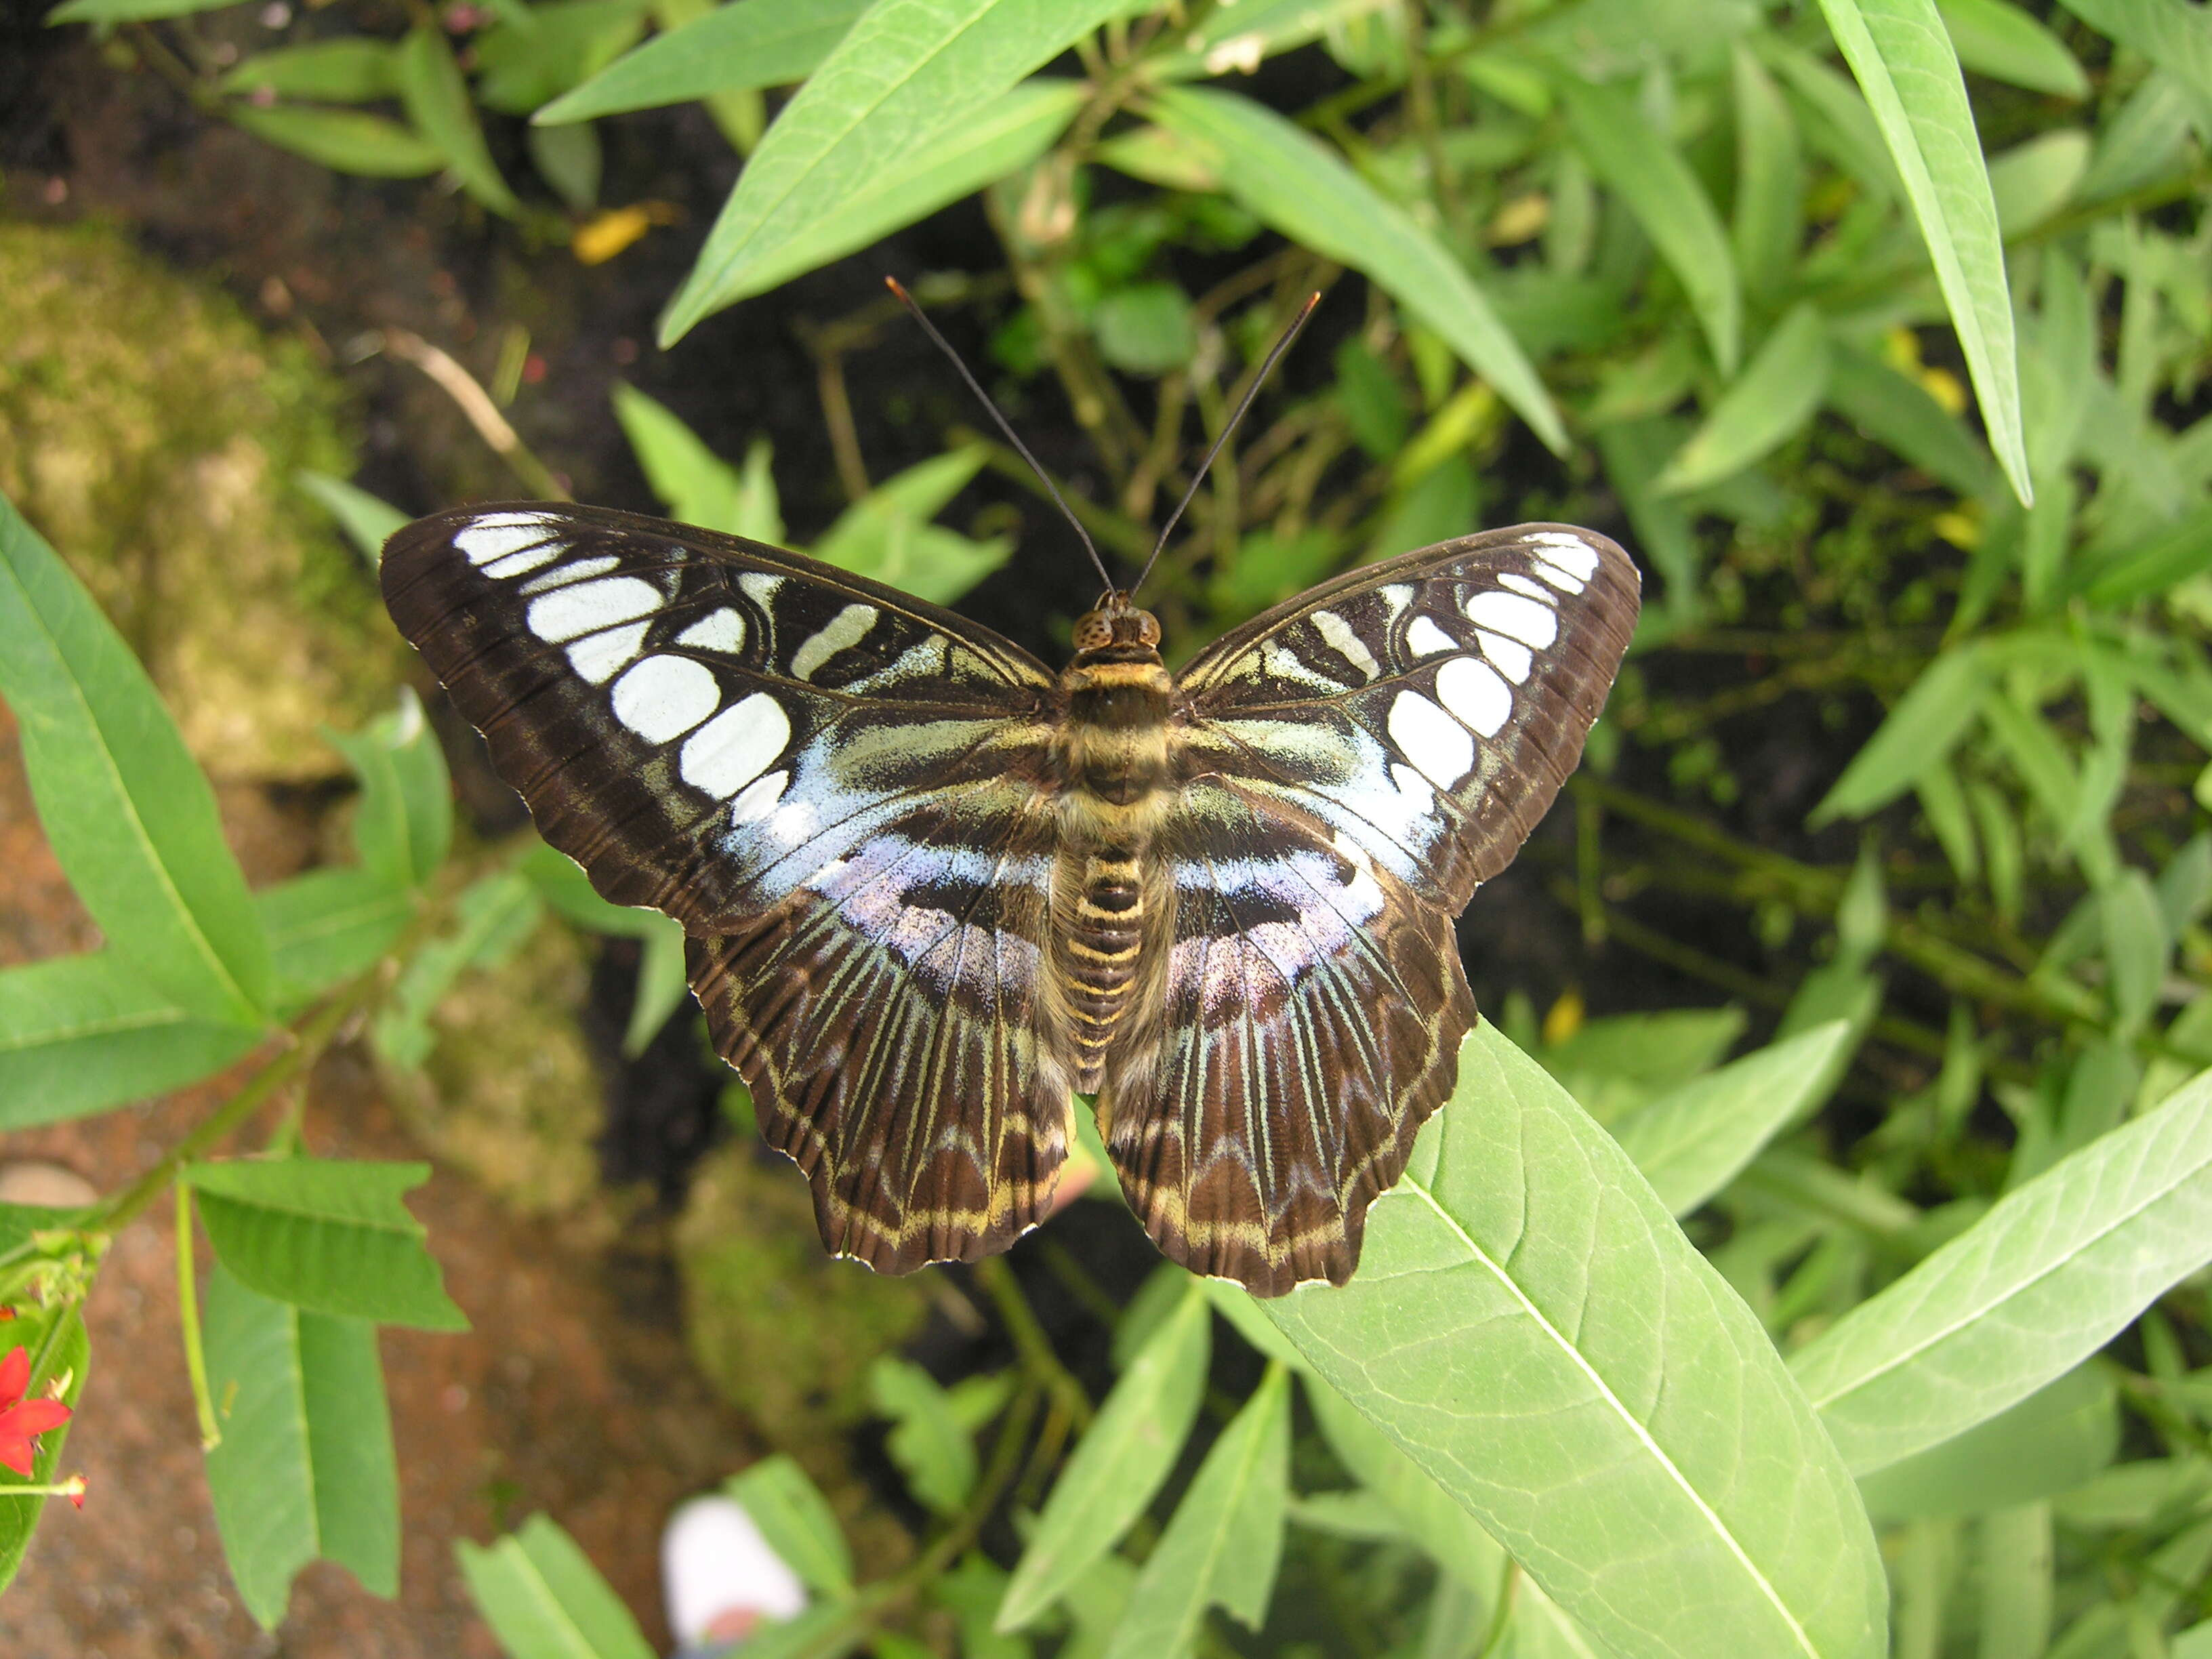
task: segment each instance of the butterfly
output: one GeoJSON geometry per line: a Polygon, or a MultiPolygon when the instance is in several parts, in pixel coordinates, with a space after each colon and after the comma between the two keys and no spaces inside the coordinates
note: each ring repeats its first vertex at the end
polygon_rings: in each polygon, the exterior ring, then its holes
{"type": "Polygon", "coordinates": [[[1584,529],[1539,523],[1468,536],[1347,573],[1247,622],[1171,674],[1155,618],[1113,590],[1074,625],[1073,659],[1060,674],[994,632],[880,584],[760,543],[609,509],[521,502],[422,518],[391,538],[380,567],[386,603],[553,844],[613,903],[662,909],[686,929],[688,973],[719,1051],[750,1086],[763,1136],[805,1171],[826,1247],[890,1273],[1001,1250],[1046,1214],[1073,1131],[1074,1094],[1094,1095],[1099,1130],[1131,1208],[1167,1256],[1265,1296],[1352,1274],[1369,1204],[1398,1178],[1421,1124],[1452,1090],[1459,1042],[1476,1015],[1453,927],[1477,886],[1510,863],[1576,765],[1627,646],[1640,603],[1638,568],[1613,541],[1584,529]]]}

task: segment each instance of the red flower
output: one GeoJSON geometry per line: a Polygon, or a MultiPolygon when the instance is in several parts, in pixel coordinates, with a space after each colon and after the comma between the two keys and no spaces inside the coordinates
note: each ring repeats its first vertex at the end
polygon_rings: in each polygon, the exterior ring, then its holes
{"type": "Polygon", "coordinates": [[[24,1395],[29,1381],[30,1357],[27,1349],[18,1346],[0,1360],[0,1465],[27,1479],[33,1475],[34,1437],[67,1421],[72,1414],[70,1407],[52,1400],[25,1400],[24,1395]]]}

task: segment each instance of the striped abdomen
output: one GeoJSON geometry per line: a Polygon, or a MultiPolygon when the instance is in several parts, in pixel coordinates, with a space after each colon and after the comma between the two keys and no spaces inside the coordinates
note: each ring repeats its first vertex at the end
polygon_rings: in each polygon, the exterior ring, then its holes
{"type": "Polygon", "coordinates": [[[1087,857],[1078,878],[1077,896],[1066,937],[1069,1007],[1073,1016],[1079,1091],[1094,1093],[1102,1083],[1103,1057],[1126,1013],[1138,972],[1144,927],[1144,895],[1138,860],[1124,853],[1087,857]]]}

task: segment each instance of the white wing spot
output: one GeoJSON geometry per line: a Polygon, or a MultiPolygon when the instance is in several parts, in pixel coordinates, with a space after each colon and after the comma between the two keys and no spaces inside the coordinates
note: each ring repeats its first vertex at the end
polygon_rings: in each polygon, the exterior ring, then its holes
{"type": "Polygon", "coordinates": [[[1600,562],[1597,550],[1579,537],[1562,532],[1540,532],[1528,538],[1532,543],[1547,550],[1542,556],[1553,561],[1587,581],[1595,575],[1600,562]]]}
{"type": "Polygon", "coordinates": [[[1471,621],[1540,650],[1552,646],[1558,635],[1558,615],[1548,606],[1514,593],[1489,590],[1472,595],[1465,602],[1463,609],[1471,621]]]}
{"type": "Polygon", "coordinates": [[[1511,715],[1512,696],[1504,681],[1487,665],[1474,658],[1462,656],[1447,662],[1437,672],[1437,694],[1446,709],[1482,737],[1494,737],[1511,715]]]}
{"type": "Polygon", "coordinates": [[[1328,644],[1370,681],[1380,673],[1380,665],[1366,645],[1339,613],[1326,608],[1310,612],[1310,620],[1328,644]]]}
{"type": "Polygon", "coordinates": [[[741,612],[726,605],[714,611],[678,635],[675,643],[698,649],[736,653],[742,648],[745,635],[745,623],[741,612]]]}
{"type": "Polygon", "coordinates": [[[1497,577],[1501,585],[1548,606],[1557,604],[1553,593],[1543,586],[1518,573],[1502,573],[1497,577]]]}
{"type": "Polygon", "coordinates": [[[454,544],[473,564],[483,566],[506,555],[544,543],[555,527],[550,521],[535,514],[494,514],[477,520],[454,537],[454,544]]]}
{"type": "Polygon", "coordinates": [[[740,574],[738,579],[740,588],[760,605],[764,611],[770,608],[775,596],[783,585],[784,578],[757,571],[746,571],[740,574]]]}
{"type": "MultiPolygon", "coordinates": [[[[521,591],[531,593],[540,592],[612,571],[619,563],[618,558],[611,556],[601,556],[579,561],[548,572],[524,584],[521,591]]],[[[501,570],[501,574],[511,574],[501,570]]]]}
{"type": "Polygon", "coordinates": [[[1467,728],[1425,696],[1410,690],[1401,690],[1394,701],[1387,722],[1389,737],[1413,766],[1440,787],[1449,788],[1471,769],[1474,756],[1474,741],[1467,728]]]}
{"type": "Polygon", "coordinates": [[[790,774],[784,770],[778,770],[758,778],[744,788],[732,803],[730,816],[732,828],[740,827],[762,818],[775,807],[788,784],[790,774]]]}
{"type": "Polygon", "coordinates": [[[795,678],[811,681],[815,672],[839,652],[861,641],[880,615],[876,607],[863,604],[851,604],[843,607],[819,630],[801,643],[790,660],[790,672],[795,678]]]}
{"type": "Polygon", "coordinates": [[[603,684],[641,650],[648,624],[640,622],[591,634],[568,646],[567,653],[573,670],[581,678],[593,684],[603,684]]]}
{"type": "Polygon", "coordinates": [[[1539,552],[1532,567],[1537,575],[1554,587],[1571,594],[1581,594],[1587,586],[1584,580],[1552,560],[1547,555],[1539,552]]]}
{"type": "Polygon", "coordinates": [[[483,567],[484,575],[499,580],[509,580],[524,574],[560,556],[566,550],[566,544],[557,540],[548,540],[533,546],[501,556],[483,567]]]}
{"type": "Polygon", "coordinates": [[[1533,653],[1526,645],[1489,631],[1478,629],[1478,640],[1483,653],[1504,677],[1516,684],[1525,684],[1533,668],[1533,653]]]}
{"type": "Polygon", "coordinates": [[[788,718],[773,697],[757,691],[716,715],[685,740],[680,755],[678,773],[686,783],[719,799],[731,798],[763,771],[786,747],[792,735],[788,718]]]}
{"type": "Polygon", "coordinates": [[[702,723],[720,706],[720,686],[710,669],[690,658],[658,654],[647,657],[627,671],[612,688],[612,705],[618,720],[648,744],[665,744],[702,723]]]}
{"type": "Polygon", "coordinates": [[[561,642],[648,615],[662,605],[661,594],[650,584],[635,577],[614,577],[564,586],[533,599],[526,614],[531,631],[547,642],[561,642]]]}
{"type": "Polygon", "coordinates": [[[1407,631],[1406,646],[1411,655],[1417,659],[1443,652],[1459,649],[1458,644],[1428,616],[1416,617],[1407,631]]]}

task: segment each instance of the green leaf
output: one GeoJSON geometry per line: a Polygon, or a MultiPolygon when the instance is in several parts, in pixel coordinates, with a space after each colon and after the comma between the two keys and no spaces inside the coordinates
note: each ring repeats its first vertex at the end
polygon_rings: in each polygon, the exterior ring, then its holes
{"type": "Polygon", "coordinates": [[[2087,98],[2091,90],[2087,76],[2069,50],[2045,24],[2009,0],[1938,0],[1942,20],[1962,68],[2010,84],[2075,100],[2087,98]]]}
{"type": "Polygon", "coordinates": [[[582,83],[635,46],[644,31],[646,0],[556,0],[523,14],[526,21],[508,21],[475,37],[476,100],[484,107],[510,115],[526,115],[582,83]]]}
{"type": "Polygon", "coordinates": [[[1153,1659],[1189,1652],[1208,1607],[1218,1604],[1249,1629],[1258,1630],[1266,1616],[1281,1551],[1287,1501],[1291,1437],[1288,1370],[1272,1364],[1258,1389],[1214,1443],[1138,1578],[1127,1610],[1106,1659],[1153,1659]]]}
{"type": "Polygon", "coordinates": [[[387,42],[364,38],[341,38],[276,48],[247,57],[221,79],[222,90],[233,94],[258,91],[329,103],[365,102],[397,96],[398,79],[393,46],[387,42]]]}
{"type": "Polygon", "coordinates": [[[1006,562],[1013,549],[1009,538],[977,542],[928,523],[981,470],[986,452],[968,447],[916,465],[883,483],[845,511],[811,549],[812,556],[843,569],[891,585],[933,603],[950,604],[1006,562]]]}
{"type": "Polygon", "coordinates": [[[1314,1417],[1338,1461],[1397,1518],[1404,1533],[1431,1555],[1440,1568],[1469,1587],[1489,1594],[1496,1591],[1504,1553],[1462,1506],[1417,1463],[1328,1384],[1310,1378],[1304,1390],[1314,1417]]]}
{"type": "Polygon", "coordinates": [[[663,316],[659,341],[665,348],[743,292],[758,269],[783,256],[786,246],[811,230],[824,204],[838,203],[871,185],[933,140],[981,116],[1029,75],[1122,9],[1124,0],[880,0],[860,19],[783,110],[754,153],[711,231],[699,260],[663,316]]]}
{"type": "Polygon", "coordinates": [[[1996,209],[1958,63],[1933,0],[1821,0],[1822,9],[1875,115],[1923,234],[1961,346],[1998,461],[2023,503],[2033,495],[2023,440],[2013,317],[1996,209]]]}
{"type": "Polygon", "coordinates": [[[46,15],[50,26],[70,22],[108,22],[160,19],[185,15],[234,3],[236,0],[69,0],[46,15]]]}
{"type": "Polygon", "coordinates": [[[2029,1502],[2075,1488],[2110,1464],[2120,1443],[2117,1391],[2110,1377],[2093,1364],[2071,1370],[2003,1412],[1949,1440],[1874,1472],[1860,1480],[1861,1492],[1877,1520],[1892,1522],[1936,1516],[1978,1513],[2029,1502]]]}
{"type": "Polygon", "coordinates": [[[1157,375],[1188,366],[1196,350],[1196,337],[1189,300],[1180,288],[1170,283],[1144,283],[1117,289],[1101,299],[1091,316],[1091,327],[1101,354],[1110,366],[1131,374],[1157,375]]]}
{"type": "Polygon", "coordinates": [[[2130,1038],[2142,1030],[2156,1008],[2173,942],[2167,931],[2156,890],[2147,873],[2128,867],[2104,885],[2097,894],[2116,1033],[2130,1038]]]}
{"type": "MultiPolygon", "coordinates": [[[[89,1346],[81,1314],[73,1307],[50,1312],[44,1320],[21,1319],[6,1326],[0,1340],[0,1355],[18,1346],[27,1347],[33,1357],[28,1394],[40,1396],[52,1379],[65,1376],[70,1380],[60,1398],[73,1408],[78,1405],[88,1371],[89,1346]],[[58,1331],[51,1322],[62,1321],[58,1331]]],[[[44,1496],[11,1495],[9,1488],[28,1484],[52,1485],[60,1479],[61,1461],[73,1419],[39,1437],[31,1480],[27,1482],[9,1470],[0,1469],[0,1593],[7,1589],[20,1569],[47,1501],[44,1496]]]]}
{"type": "Polygon", "coordinates": [[[2074,1366],[2129,1323],[2153,1297],[2212,1257],[2212,1072],[2194,1079],[2160,1106],[2078,1151],[2006,1195],[1981,1220],[1836,1322],[1792,1357],[1791,1368],[1854,1470],[1863,1474],[1902,1459],[1987,1419],[2074,1366]]]}
{"type": "Polygon", "coordinates": [[[2170,593],[2177,586],[2212,568],[2212,505],[2207,505],[2183,518],[2148,542],[2112,557],[2092,569],[2078,584],[2078,595],[2095,608],[2117,608],[2170,593]]]}
{"type": "Polygon", "coordinates": [[[363,1321],[327,1316],[257,1295],[218,1265],[210,1271],[204,1300],[203,1325],[209,1385],[222,1438],[206,1455],[207,1480],[226,1559],[246,1608],[264,1629],[274,1629],[284,1616],[292,1578],[308,1562],[325,1559],[348,1568],[372,1594],[392,1599],[398,1591],[399,1512],[396,1460],[374,1328],[363,1321]]]}
{"type": "Polygon", "coordinates": [[[364,869],[393,888],[422,887],[438,873],[450,848],[453,821],[452,788],[442,751],[424,716],[421,702],[410,688],[402,688],[396,713],[378,717],[357,734],[328,733],[328,740],[347,758],[362,787],[353,826],[354,840],[364,869]]]}
{"type": "Polygon", "coordinates": [[[970,1431],[962,1423],[945,1390],[918,1364],[893,1356],[880,1356],[870,1366],[868,1382],[872,1410],[894,1423],[886,1440],[886,1450],[905,1477],[910,1492],[927,1508],[945,1516],[956,1512],[965,1501],[977,1477],[977,1462],[970,1431]]]}
{"type": "Polygon", "coordinates": [[[814,72],[849,29],[868,0],[734,0],[632,50],[536,113],[532,120],[541,125],[591,119],[599,116],[704,99],[714,94],[798,82],[814,72]]]}
{"type": "Polygon", "coordinates": [[[206,1020],[258,1026],[269,1002],[270,955],[238,866],[224,842],[212,793],[138,661],[62,562],[4,498],[0,498],[0,691],[15,712],[33,800],[56,857],[116,953],[178,1006],[206,1020]]]}
{"type": "Polygon", "coordinates": [[[1946,650],[1930,663],[1852,760],[1808,819],[1814,826],[1839,817],[1866,816],[1905,793],[1927,769],[1942,762],[1973,725],[1980,713],[1989,674],[1982,651],[1971,642],[1946,650]]]}
{"type": "Polygon", "coordinates": [[[1729,239],[1704,189],[1678,149],[1645,120],[1626,87],[1593,86],[1569,78],[1559,85],[1563,103],[1577,148],[1596,176],[1619,197],[1680,283],[1723,375],[1734,377],[1741,349],[1741,300],[1729,239]]]}
{"type": "Polygon", "coordinates": [[[380,116],[358,111],[293,106],[263,107],[234,102],[223,112],[235,125],[264,142],[331,169],[365,177],[416,178],[436,172],[447,164],[446,155],[437,146],[410,127],[380,116]]]}
{"type": "Polygon", "coordinates": [[[1717,483],[1766,456],[1808,423],[1826,394],[1830,350],[1825,319],[1814,307],[1802,302],[1784,315],[1689,440],[1669,461],[1654,483],[1661,490],[1676,495],[1717,483]]]}
{"type": "Polygon", "coordinates": [[[653,491],[676,520],[735,534],[744,509],[745,481],[738,471],[714,453],[681,418],[656,400],[625,383],[617,382],[611,390],[614,411],[653,491]]]}
{"type": "Polygon", "coordinates": [[[1305,1287],[1266,1306],[1317,1370],[1451,1494],[1598,1643],[1624,1655],[1784,1654],[1870,1659],[1881,1651],[1886,1592],[1873,1538],[1844,1467],[1750,1311],[1681,1235],[1621,1152],[1538,1066],[1486,1023],[1462,1045],[1456,1093],[1424,1130],[1407,1175],[1370,1210],[1362,1267],[1344,1288],[1305,1287]]]}
{"type": "Polygon", "coordinates": [[[1060,1474],[1015,1569],[996,1623],[1001,1632],[1012,1632],[1032,1621],[1105,1554],[1142,1513],[1171,1469],[1190,1431],[1202,1395],[1211,1346],[1210,1304],[1200,1281],[1192,1279],[1179,1304],[1155,1330],[1114,1387],[1060,1474]]]}
{"type": "Polygon", "coordinates": [[[428,1164],[295,1158],[191,1164],[183,1177],[198,1196],[203,1224],[222,1265],[250,1291],[319,1313],[431,1330],[466,1330],[468,1321],[443,1290],[441,1270],[425,1248],[425,1231],[402,1203],[401,1194],[428,1178],[428,1164]]]}
{"type": "Polygon", "coordinates": [[[642,948],[632,1006],[622,1046],[623,1055],[633,1060],[641,1055],[689,994],[685,935],[680,924],[664,917],[666,926],[653,926],[642,934],[642,948]]]}
{"type": "Polygon", "coordinates": [[[1519,414],[1555,453],[1566,453],[1566,439],[1558,410],[1526,355],[1501,322],[1489,298],[1437,238],[1356,173],[1339,154],[1266,106],[1236,94],[1197,88],[1167,88],[1156,93],[1146,111],[1164,127],[1218,153],[1224,191],[1264,223],[1319,254],[1361,270],[1399,302],[1411,317],[1438,335],[1519,414]]]}
{"type": "Polygon", "coordinates": [[[1990,474],[1990,458],[1960,421],[1946,410],[1922,385],[1876,358],[1841,342],[1835,342],[1829,356],[1826,397],[1831,407],[1869,435],[1963,496],[1978,496],[1987,489],[1990,474]]]}
{"type": "Polygon", "coordinates": [[[1644,1105],[1613,1126],[1613,1134],[1673,1215],[1686,1216],[1727,1185],[1778,1133],[1803,1118],[1833,1086],[1851,1042],[1851,1025],[1837,1019],[1751,1054],[1705,1077],[1698,1078],[1644,1105]]]}
{"type": "Polygon", "coordinates": [[[420,1066],[435,1043],[428,1023],[436,1006],[462,972],[471,967],[496,965],[518,947],[542,921],[543,906],[533,884],[518,871],[506,871],[483,878],[463,891],[456,904],[459,924],[456,931],[418,948],[410,955],[388,1004],[371,1025],[372,1042],[394,1064],[410,1067],[420,1066]]]}
{"type": "Polygon", "coordinates": [[[768,1543],[811,1589],[820,1595],[842,1598],[854,1593],[854,1564],[843,1534],[826,1498],[787,1455],[778,1454],[759,1461],[724,1483],[724,1491],[750,1514],[768,1543]]]}
{"type": "Polygon", "coordinates": [[[520,212],[520,204],[501,175],[487,146],[466,83],[441,31],[434,22],[422,22],[411,30],[398,52],[402,101],[410,117],[471,197],[492,211],[510,217],[520,212]]]}
{"type": "Polygon", "coordinates": [[[486,1547],[457,1540],[456,1555],[472,1600],[511,1659],[656,1659],[631,1613],[566,1531],[543,1514],[534,1514],[517,1530],[486,1547]]]}
{"type": "MultiPolygon", "coordinates": [[[[1215,1310],[1237,1333],[1267,1359],[1279,1362],[1304,1375],[1308,1370],[1304,1359],[1262,1311],[1252,1295],[1234,1281],[1209,1278],[1202,1281],[1215,1310]]],[[[1170,1289],[1174,1284],[1163,1273],[1147,1280],[1143,1289],[1148,1292],[1156,1283],[1166,1282],[1170,1289]]],[[[1126,1322],[1115,1331],[1115,1346],[1118,1357],[1127,1327],[1126,1322]]]]}
{"type": "Polygon", "coordinates": [[[367,970],[392,948],[415,913],[415,897],[358,866],[338,866],[312,871],[256,893],[255,902],[270,939],[275,973],[275,1005],[280,1016],[289,1017],[320,994],[367,970]]]}
{"type": "Polygon", "coordinates": [[[1751,50],[1739,41],[1731,50],[1737,172],[1730,226],[1736,263],[1746,287],[1754,293],[1765,294],[1778,287],[1795,264],[1802,243],[1805,175],[1800,138],[1786,100],[1751,50]]]}
{"type": "Polygon", "coordinates": [[[2119,44],[2131,48],[2185,87],[2193,100],[2200,130],[2212,113],[2212,34],[2202,8],[2182,0],[2062,0],[2067,9],[2119,44]]]}
{"type": "Polygon", "coordinates": [[[373,567],[380,563],[383,547],[392,533],[410,521],[406,514],[352,484],[308,468],[295,473],[296,482],[332,514],[345,534],[373,567]]]}
{"type": "Polygon", "coordinates": [[[110,950],[0,969],[0,1131],[80,1117],[167,1092],[220,1071],[264,1040],[258,1029],[199,1018],[169,1000],[110,950]]]}

